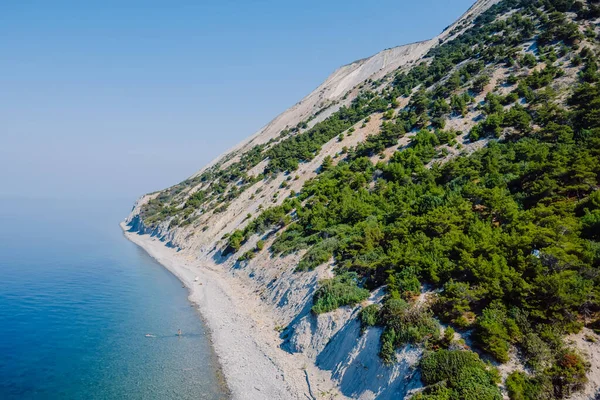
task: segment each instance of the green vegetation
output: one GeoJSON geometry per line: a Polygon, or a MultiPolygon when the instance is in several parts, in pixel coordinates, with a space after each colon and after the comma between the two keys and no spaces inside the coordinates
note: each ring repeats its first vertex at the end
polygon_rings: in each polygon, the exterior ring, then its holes
{"type": "Polygon", "coordinates": [[[581,356],[569,350],[562,350],[558,356],[557,362],[553,367],[546,370],[544,374],[538,374],[534,376],[529,376],[521,372],[514,372],[510,374],[506,381],[506,385],[510,400],[546,399],[555,398],[566,398],[582,388],[587,381],[586,374],[587,367],[581,356]]]}
{"type": "Polygon", "coordinates": [[[499,380],[499,376],[495,370],[483,363],[475,353],[467,351],[452,350],[441,350],[424,355],[420,363],[423,383],[431,386],[425,389],[424,393],[412,397],[413,400],[461,399],[470,400],[498,400],[502,399],[500,391],[496,384],[499,380]]]}
{"type": "Polygon", "coordinates": [[[314,303],[312,310],[315,314],[319,314],[331,311],[339,307],[347,305],[354,305],[368,298],[369,294],[368,290],[358,287],[357,283],[357,275],[352,273],[344,273],[333,278],[321,281],[319,289],[315,292],[314,299],[314,303]]]}
{"type": "Polygon", "coordinates": [[[439,336],[439,328],[431,313],[417,306],[413,306],[404,300],[397,298],[389,298],[384,304],[379,314],[378,319],[385,327],[381,340],[381,345],[380,356],[385,363],[390,364],[395,361],[395,349],[405,344],[410,344],[420,343],[428,339],[438,340],[439,336]]]}
{"type": "Polygon", "coordinates": [[[482,348],[489,353],[496,359],[501,362],[507,362],[509,359],[508,354],[511,342],[511,340],[517,339],[520,335],[519,329],[514,319],[509,317],[505,308],[501,303],[494,303],[483,310],[481,316],[477,319],[476,334],[482,348]]]}
{"type": "Polygon", "coordinates": [[[310,161],[314,157],[321,146],[367,116],[375,112],[384,112],[389,106],[390,101],[378,96],[371,92],[364,92],[355,99],[350,107],[343,107],[333,115],[304,133],[294,136],[283,141],[274,146],[265,153],[265,157],[269,157],[269,163],[264,173],[269,173],[285,171],[293,171],[298,168],[298,163],[310,161]]]}
{"type": "Polygon", "coordinates": [[[376,325],[378,321],[378,315],[381,308],[376,304],[371,304],[366,307],[362,309],[360,313],[360,317],[361,323],[363,330],[368,327],[371,327],[376,325]]]}

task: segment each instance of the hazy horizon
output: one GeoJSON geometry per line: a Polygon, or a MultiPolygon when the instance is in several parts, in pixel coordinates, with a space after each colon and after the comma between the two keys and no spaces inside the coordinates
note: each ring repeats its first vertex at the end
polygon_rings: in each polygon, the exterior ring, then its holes
{"type": "Polygon", "coordinates": [[[451,4],[438,0],[427,0],[417,3],[384,1],[376,7],[357,1],[320,3],[313,1],[293,5],[266,1],[256,5],[213,2],[198,5],[188,2],[169,7],[158,2],[105,2],[101,5],[33,2],[6,5],[1,16],[2,86],[0,121],[3,133],[0,163],[0,197],[20,198],[103,197],[134,198],[179,182],[266,124],[273,118],[308,94],[338,67],[388,48],[434,37],[467,10],[472,0],[460,0],[451,4]]]}

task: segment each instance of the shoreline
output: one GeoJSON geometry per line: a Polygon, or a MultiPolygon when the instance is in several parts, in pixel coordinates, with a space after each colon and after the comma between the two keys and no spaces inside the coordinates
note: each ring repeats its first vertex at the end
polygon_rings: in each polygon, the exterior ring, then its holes
{"type": "Polygon", "coordinates": [[[121,221],[119,225],[123,231],[123,236],[143,251],[161,266],[178,279],[187,290],[188,294],[188,300],[194,308],[198,316],[201,320],[204,326],[207,338],[210,344],[211,352],[211,359],[213,359],[216,369],[215,373],[217,380],[217,385],[221,387],[227,399],[232,399],[232,392],[227,382],[227,381],[220,358],[215,350],[213,338],[213,333],[206,319],[199,309],[199,305],[193,300],[192,295],[193,290],[183,278],[177,274],[176,270],[168,267],[157,259],[144,245],[142,236],[139,241],[132,235],[141,236],[128,231],[126,225],[121,221]]]}
{"type": "Polygon", "coordinates": [[[215,354],[231,399],[237,400],[292,399],[316,399],[311,386],[318,382],[311,382],[309,375],[324,383],[328,381],[328,377],[303,355],[287,353],[279,347],[280,341],[267,312],[241,282],[236,282],[234,277],[226,276],[227,272],[203,265],[193,256],[166,246],[162,241],[147,234],[141,235],[136,232],[130,232],[126,224],[122,221],[120,225],[126,238],[138,246],[179,279],[189,292],[188,299],[197,309],[209,333],[209,339],[215,354]]]}

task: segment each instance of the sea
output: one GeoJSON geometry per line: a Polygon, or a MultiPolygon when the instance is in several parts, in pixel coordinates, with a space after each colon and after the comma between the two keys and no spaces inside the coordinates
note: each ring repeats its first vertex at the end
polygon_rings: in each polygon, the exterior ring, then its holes
{"type": "Polygon", "coordinates": [[[228,399],[229,395],[210,342],[209,334],[197,310],[188,300],[188,293],[179,280],[138,247],[125,238],[118,224],[130,211],[131,199],[13,199],[0,199],[0,399],[228,399]]]}

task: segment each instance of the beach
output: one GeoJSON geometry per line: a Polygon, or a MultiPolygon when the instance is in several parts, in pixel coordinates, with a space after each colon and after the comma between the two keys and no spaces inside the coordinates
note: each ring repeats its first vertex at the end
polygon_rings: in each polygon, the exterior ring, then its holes
{"type": "Polygon", "coordinates": [[[223,270],[219,271],[218,266],[201,265],[194,256],[167,246],[157,238],[147,234],[141,235],[136,232],[129,232],[125,223],[120,223],[126,238],[139,246],[177,277],[189,290],[189,300],[197,306],[211,334],[211,340],[233,399],[312,399],[323,398],[314,392],[335,391],[328,372],[320,370],[314,366],[313,362],[300,353],[290,354],[279,347],[281,340],[267,308],[261,303],[260,299],[239,281],[223,270]]]}

